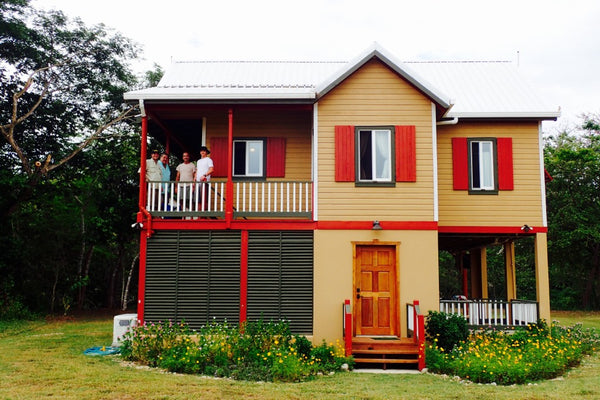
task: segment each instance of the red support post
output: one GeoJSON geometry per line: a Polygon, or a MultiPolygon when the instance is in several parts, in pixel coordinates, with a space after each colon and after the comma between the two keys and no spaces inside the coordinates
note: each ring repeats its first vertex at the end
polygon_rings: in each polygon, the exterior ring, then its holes
{"type": "Polygon", "coordinates": [[[145,207],[146,193],[146,175],[147,145],[147,125],[148,121],[147,116],[143,116],[141,122],[142,126],[141,137],[141,149],[140,172],[139,203],[139,208],[141,209],[145,207]]]}
{"type": "Polygon", "coordinates": [[[241,230],[241,245],[240,268],[240,313],[239,320],[240,324],[246,323],[247,317],[247,294],[248,272],[248,230],[241,230]]]}
{"type": "Polygon", "coordinates": [[[138,324],[140,325],[144,323],[145,292],[146,265],[147,247],[147,237],[143,230],[140,233],[140,244],[139,267],[138,292],[137,314],[138,324]]]}
{"type": "Polygon", "coordinates": [[[419,371],[423,370],[426,366],[425,353],[425,344],[424,315],[420,314],[422,315],[418,315],[418,331],[419,341],[418,345],[419,345],[418,367],[419,371]]]}
{"type": "Polygon", "coordinates": [[[352,315],[350,302],[349,298],[344,301],[344,330],[345,352],[347,357],[352,354],[352,315]]]}
{"type": "Polygon", "coordinates": [[[225,215],[226,225],[229,230],[233,217],[233,183],[232,178],[233,174],[232,170],[233,158],[233,110],[229,108],[228,115],[228,142],[227,157],[228,161],[227,171],[226,194],[226,204],[225,215]]]}

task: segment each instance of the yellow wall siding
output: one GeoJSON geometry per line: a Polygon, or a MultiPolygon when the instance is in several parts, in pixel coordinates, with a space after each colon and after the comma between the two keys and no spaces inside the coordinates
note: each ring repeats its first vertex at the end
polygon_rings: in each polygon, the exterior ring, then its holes
{"type": "Polygon", "coordinates": [[[379,61],[371,61],[353,74],[318,102],[319,188],[319,220],[370,220],[433,221],[433,179],[431,103],[426,97],[379,61]],[[417,182],[396,182],[395,187],[355,187],[354,182],[335,182],[335,160],[334,131],[336,125],[370,126],[377,125],[416,125],[417,182]]]}
{"type": "Polygon", "coordinates": [[[456,125],[438,127],[439,198],[439,226],[511,226],[527,224],[531,226],[541,226],[543,222],[539,151],[538,126],[537,122],[471,123],[460,122],[456,125]],[[497,195],[470,195],[467,190],[453,190],[452,165],[452,148],[451,141],[452,137],[512,137],[513,153],[514,191],[499,191],[497,195]]]}
{"type": "Polygon", "coordinates": [[[316,230],[314,238],[314,343],[319,343],[323,340],[329,341],[342,338],[342,305],[345,299],[350,299],[353,308],[355,303],[355,293],[353,293],[353,242],[369,243],[376,239],[383,243],[397,243],[399,247],[398,272],[398,302],[400,321],[401,336],[406,338],[406,304],[416,300],[420,301],[422,314],[439,309],[439,287],[437,241],[437,231],[384,231],[316,230]]]}
{"type": "MultiPolygon", "coordinates": [[[[286,137],[286,166],[284,178],[276,178],[272,180],[310,180],[312,176],[311,166],[312,120],[312,110],[295,110],[285,109],[281,110],[247,109],[238,110],[234,109],[233,116],[233,132],[234,138],[247,137],[286,137]]],[[[223,117],[223,112],[207,118],[207,140],[209,144],[212,137],[227,137],[228,131],[228,119],[223,117]]]]}

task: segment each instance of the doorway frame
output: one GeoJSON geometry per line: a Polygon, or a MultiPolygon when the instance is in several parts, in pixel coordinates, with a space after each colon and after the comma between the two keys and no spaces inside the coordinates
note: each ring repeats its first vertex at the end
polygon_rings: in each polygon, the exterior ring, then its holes
{"type": "Polygon", "coordinates": [[[353,337],[359,336],[364,337],[376,337],[382,335],[357,335],[357,327],[359,315],[357,311],[358,309],[356,296],[357,282],[357,268],[360,266],[357,259],[358,247],[374,247],[379,246],[394,247],[395,251],[395,291],[394,306],[392,310],[395,315],[395,320],[392,324],[390,337],[394,337],[401,338],[401,332],[400,281],[400,241],[381,241],[375,239],[371,241],[352,241],[352,258],[353,262],[352,273],[352,295],[354,307],[352,328],[353,330],[353,337]]]}

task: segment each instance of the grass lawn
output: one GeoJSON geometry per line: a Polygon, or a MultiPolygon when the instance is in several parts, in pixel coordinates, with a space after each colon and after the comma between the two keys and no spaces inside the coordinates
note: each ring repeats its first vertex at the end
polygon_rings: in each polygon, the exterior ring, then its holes
{"type": "MultiPolygon", "coordinates": [[[[117,356],[98,357],[84,355],[83,350],[94,346],[111,345],[113,320],[106,317],[12,323],[0,325],[0,399],[37,399],[50,397],[64,399],[308,399],[496,399],[600,399],[600,354],[586,358],[581,366],[569,372],[565,377],[535,384],[508,387],[462,383],[454,378],[429,374],[384,374],[340,373],[301,383],[257,383],[166,373],[159,370],[123,364],[117,356]]],[[[600,313],[556,313],[551,317],[568,326],[581,321],[585,326],[600,328],[600,313]]]]}

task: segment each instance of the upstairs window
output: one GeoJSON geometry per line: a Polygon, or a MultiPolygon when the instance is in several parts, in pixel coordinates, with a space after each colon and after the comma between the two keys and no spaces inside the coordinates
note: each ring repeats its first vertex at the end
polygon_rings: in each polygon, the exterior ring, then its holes
{"type": "Polygon", "coordinates": [[[357,185],[365,186],[370,185],[394,186],[395,182],[416,182],[417,177],[416,168],[416,129],[414,125],[398,126],[357,127],[349,125],[335,126],[335,182],[353,182],[357,185]]]}
{"type": "Polygon", "coordinates": [[[264,171],[265,160],[264,143],[265,141],[261,139],[235,139],[233,142],[233,177],[240,177],[259,178],[265,176],[264,171]]]}
{"type": "Polygon", "coordinates": [[[392,141],[392,129],[358,129],[358,154],[359,182],[392,182],[392,156],[393,152],[392,141]]]}
{"type": "Polygon", "coordinates": [[[495,140],[470,140],[469,144],[470,180],[470,189],[476,191],[493,191],[497,190],[495,174],[496,169],[495,166],[495,140]]]}
{"type": "Polygon", "coordinates": [[[501,191],[514,189],[512,138],[508,137],[488,138],[477,138],[456,137],[452,139],[452,158],[453,190],[468,190],[470,194],[496,194],[501,191]]]}

